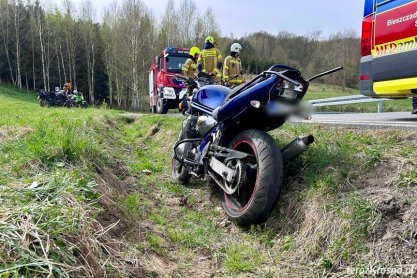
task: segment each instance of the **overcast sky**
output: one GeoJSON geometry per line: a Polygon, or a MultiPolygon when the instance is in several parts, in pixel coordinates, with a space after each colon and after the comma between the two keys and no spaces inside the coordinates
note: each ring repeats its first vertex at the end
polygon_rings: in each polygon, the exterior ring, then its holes
{"type": "MultiPolygon", "coordinates": [[[[228,35],[232,34],[236,37],[240,37],[246,33],[252,33],[258,31],[266,31],[270,33],[275,34],[282,30],[286,30],[292,33],[300,34],[304,34],[319,30],[322,30],[324,38],[333,33],[345,30],[354,31],[359,35],[360,33],[364,4],[364,0],[226,0],[194,0],[201,12],[210,7],[213,11],[223,34],[228,35]]],[[[152,11],[155,16],[159,19],[163,14],[168,0],[142,0],[152,11]]],[[[91,0],[98,10],[97,15],[99,16],[104,7],[114,0],[91,0]]],[[[182,1],[176,0],[177,6],[182,1]]],[[[82,0],[74,0],[78,3],[82,0]]]]}

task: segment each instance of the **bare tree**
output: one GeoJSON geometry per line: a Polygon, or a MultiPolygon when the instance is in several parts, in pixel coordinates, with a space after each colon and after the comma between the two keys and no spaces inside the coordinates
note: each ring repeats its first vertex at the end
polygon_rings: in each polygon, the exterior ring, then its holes
{"type": "Polygon", "coordinates": [[[89,99],[91,103],[95,103],[95,96],[94,83],[95,69],[94,71],[95,63],[95,54],[94,23],[93,23],[95,15],[95,11],[92,4],[91,0],[85,0],[82,4],[81,12],[81,16],[82,20],[81,23],[82,29],[82,33],[84,44],[85,50],[85,54],[87,65],[87,77],[88,87],[89,99]]]}
{"type": "Polygon", "coordinates": [[[11,62],[9,44],[10,46],[10,27],[11,25],[10,20],[11,16],[10,5],[8,1],[9,0],[1,0],[0,4],[1,4],[0,10],[1,32],[2,30],[3,43],[9,69],[9,72],[11,80],[13,84],[16,84],[13,72],[13,70],[11,62]]]}

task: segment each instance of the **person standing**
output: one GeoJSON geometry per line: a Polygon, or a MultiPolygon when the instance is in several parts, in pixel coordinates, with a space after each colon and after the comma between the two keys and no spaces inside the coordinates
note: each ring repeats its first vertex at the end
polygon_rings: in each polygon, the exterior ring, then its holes
{"type": "Polygon", "coordinates": [[[240,85],[245,82],[244,81],[243,76],[243,72],[240,57],[240,51],[242,50],[242,46],[238,43],[233,43],[231,46],[231,51],[230,55],[225,58],[223,70],[223,80],[225,85],[228,86],[232,87],[240,85]]]}
{"type": "Polygon", "coordinates": [[[197,70],[197,61],[199,57],[200,51],[199,47],[193,46],[190,50],[189,52],[190,58],[188,58],[182,68],[183,75],[188,78],[193,78],[196,76],[197,70]]]}
{"type": "Polygon", "coordinates": [[[410,113],[414,114],[417,114],[417,97],[412,97],[412,112],[410,113]]]}
{"type": "Polygon", "coordinates": [[[187,89],[186,94],[185,94],[180,102],[178,107],[180,112],[185,113],[188,109],[188,99],[192,94],[195,87],[194,80],[197,75],[197,61],[200,53],[200,49],[198,47],[194,46],[189,51],[190,58],[187,59],[182,68],[182,70],[183,76],[187,78],[186,82],[187,84],[187,89]]]}
{"type": "Polygon", "coordinates": [[[202,50],[198,59],[198,72],[208,75],[210,83],[221,84],[221,70],[223,65],[222,56],[220,50],[216,48],[217,44],[215,40],[212,36],[208,36],[205,41],[204,49],[202,50]]]}

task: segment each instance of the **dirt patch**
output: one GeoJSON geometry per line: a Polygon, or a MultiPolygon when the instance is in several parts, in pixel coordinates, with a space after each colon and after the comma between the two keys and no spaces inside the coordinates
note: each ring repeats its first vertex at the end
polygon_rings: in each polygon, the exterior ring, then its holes
{"type": "Polygon", "coordinates": [[[5,141],[9,141],[18,140],[23,137],[29,134],[33,129],[29,127],[25,127],[7,126],[4,126],[0,127],[0,142],[5,141]]]}
{"type": "Polygon", "coordinates": [[[359,189],[363,189],[373,187],[384,187],[390,184],[390,179],[393,178],[394,174],[396,171],[392,165],[388,164],[381,164],[367,172],[363,175],[359,176],[361,177],[353,183],[356,188],[359,189]]]}
{"type": "Polygon", "coordinates": [[[160,127],[161,125],[162,124],[158,123],[154,125],[150,128],[150,129],[147,135],[147,139],[148,139],[154,136],[154,135],[160,131],[160,127]]]}
{"type": "Polygon", "coordinates": [[[121,120],[126,123],[130,124],[133,123],[139,118],[145,115],[146,114],[130,113],[123,113],[118,115],[120,120],[121,120]]]}
{"type": "Polygon", "coordinates": [[[109,119],[106,119],[105,122],[108,126],[112,128],[116,127],[116,123],[113,121],[109,119]]]}
{"type": "Polygon", "coordinates": [[[388,266],[392,266],[406,264],[413,264],[417,255],[417,238],[416,234],[417,214],[417,201],[410,205],[409,202],[410,199],[415,200],[415,192],[398,191],[395,187],[388,187],[384,188],[368,188],[362,191],[367,196],[374,205],[374,213],[379,215],[379,220],[372,228],[370,232],[370,237],[366,245],[370,252],[363,258],[373,264],[382,264],[388,266]]]}

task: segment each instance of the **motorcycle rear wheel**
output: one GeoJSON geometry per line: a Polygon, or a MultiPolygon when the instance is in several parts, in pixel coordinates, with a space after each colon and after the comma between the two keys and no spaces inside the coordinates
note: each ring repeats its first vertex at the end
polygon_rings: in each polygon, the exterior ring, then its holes
{"type": "Polygon", "coordinates": [[[283,164],[280,150],[273,139],[265,132],[258,130],[246,130],[237,135],[231,142],[229,147],[236,150],[250,154],[251,156],[242,161],[245,165],[246,182],[238,188],[234,194],[229,195],[222,191],[221,194],[221,199],[223,207],[228,216],[240,226],[248,226],[252,224],[258,224],[266,221],[274,207],[278,199],[282,187],[283,171],[283,164]]]}
{"type": "Polygon", "coordinates": [[[69,108],[73,108],[75,106],[75,102],[69,99],[67,100],[66,100],[63,106],[69,108]]]}

